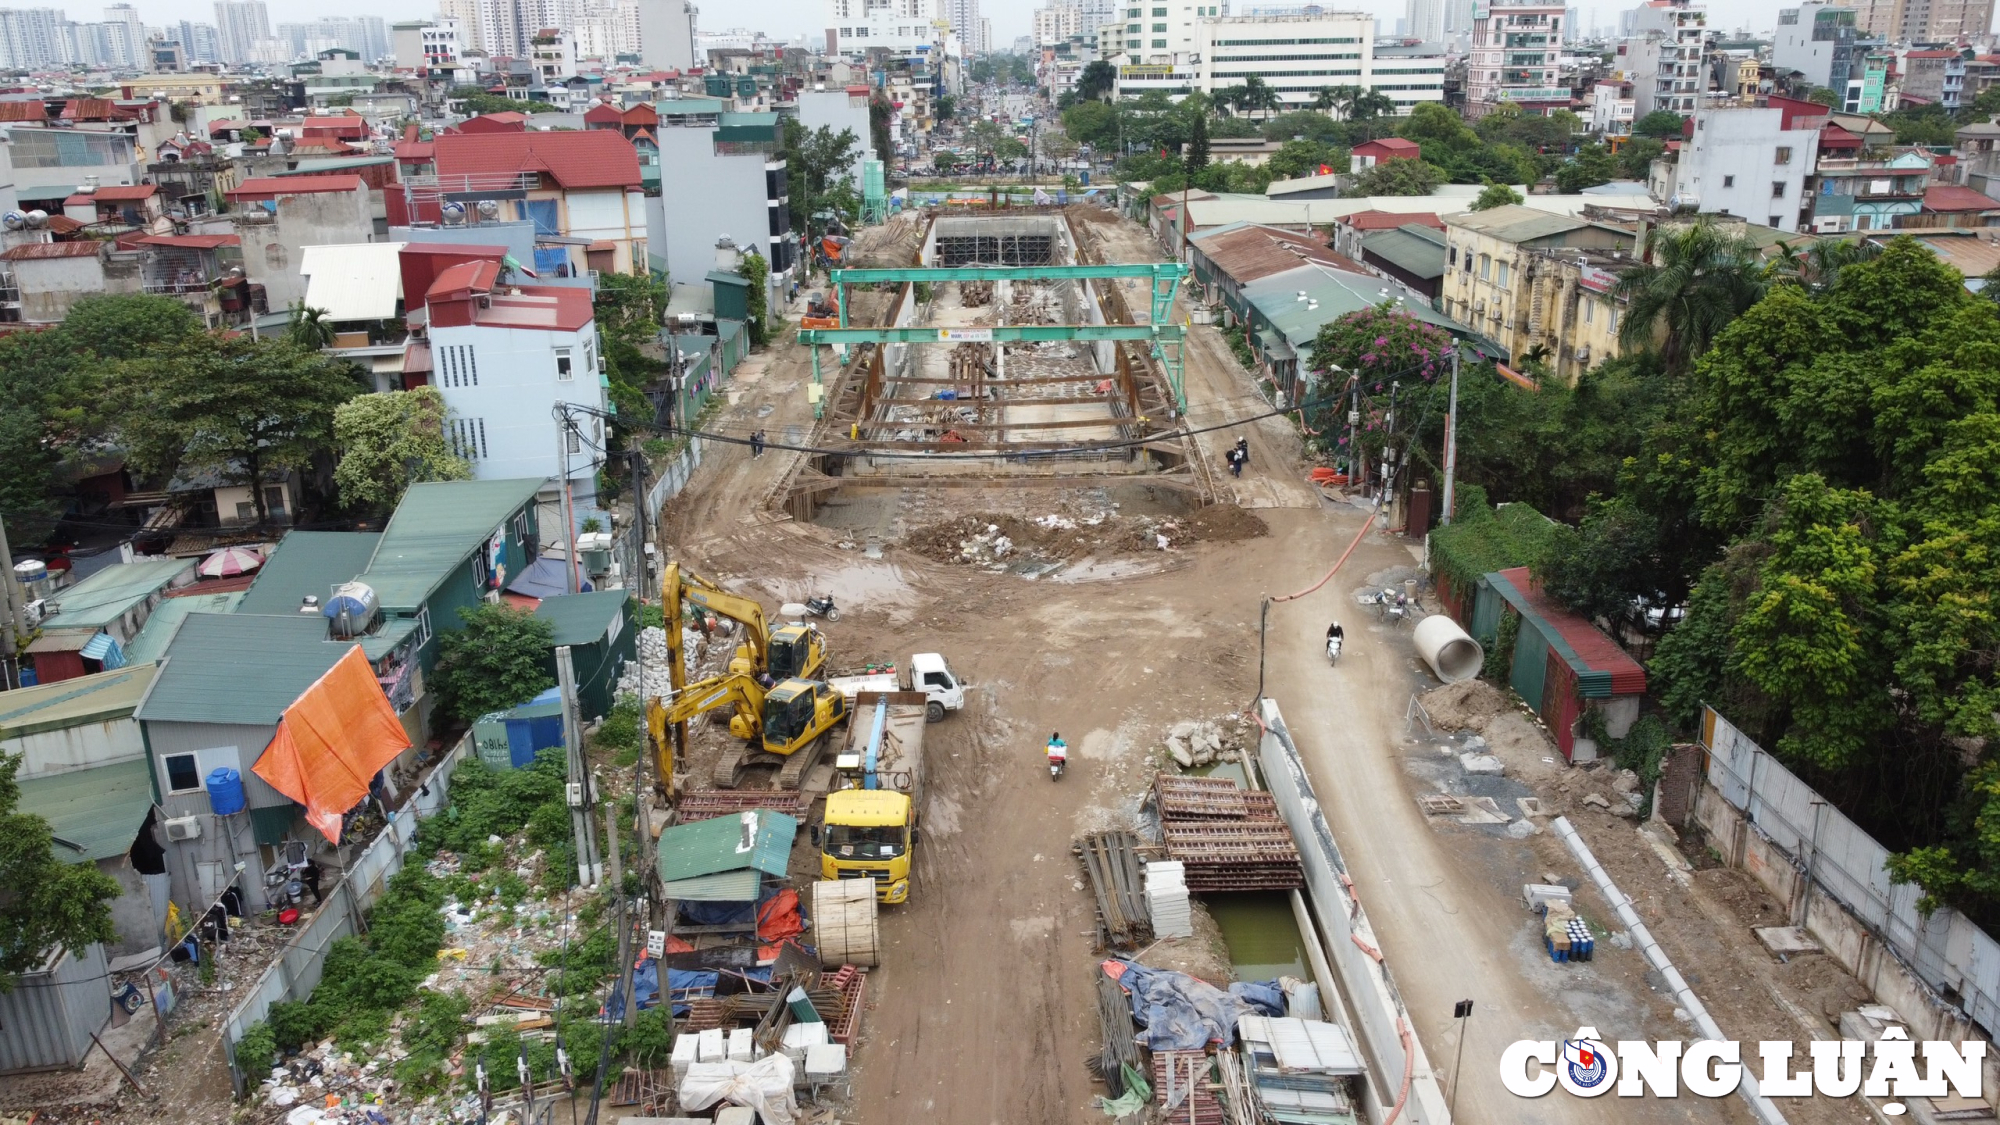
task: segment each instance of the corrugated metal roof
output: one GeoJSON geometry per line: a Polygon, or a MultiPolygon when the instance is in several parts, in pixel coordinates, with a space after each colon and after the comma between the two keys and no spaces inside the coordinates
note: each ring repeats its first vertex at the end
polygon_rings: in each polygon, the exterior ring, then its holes
{"type": "Polygon", "coordinates": [[[757,898],[761,888],[762,874],[754,869],[745,869],[727,873],[662,883],[663,898],[674,901],[726,902],[750,902],[757,898]]]}
{"type": "Polygon", "coordinates": [[[300,160],[294,170],[269,172],[271,178],[281,178],[291,176],[324,174],[331,172],[347,171],[359,168],[390,164],[396,159],[393,155],[377,156],[365,156],[312,158],[300,160]]]}
{"type": "Polygon", "coordinates": [[[84,241],[33,243],[13,247],[0,254],[0,261],[16,261],[86,257],[97,256],[106,244],[95,240],[84,241]]]}
{"type": "Polygon", "coordinates": [[[1244,224],[1195,236],[1196,249],[1216,268],[1236,281],[1239,285],[1299,267],[1302,262],[1313,261],[1333,266],[1359,268],[1354,263],[1320,243],[1317,236],[1254,224],[1244,224]]]}
{"type": "Polygon", "coordinates": [[[1518,611],[1536,622],[1542,635],[1549,637],[1551,645],[1577,675],[1580,694],[1586,699],[1645,694],[1647,677],[1643,667],[1596,626],[1547,597],[1526,566],[1490,573],[1486,577],[1495,590],[1518,611]]]}
{"type": "Polygon", "coordinates": [[[383,533],[367,572],[360,577],[375,590],[385,610],[416,610],[432,592],[459,564],[480,548],[511,514],[532,501],[545,482],[538,479],[501,480],[417,483],[408,489],[383,533]]]}
{"type": "Polygon", "coordinates": [[[128,611],[195,566],[194,560],[169,558],[165,559],[141,559],[104,568],[55,596],[60,612],[44,623],[45,630],[98,629],[116,621],[128,611]]]}
{"type": "Polygon", "coordinates": [[[747,870],[783,878],[787,871],[790,851],[797,832],[798,820],[790,815],[764,810],[751,810],[733,817],[724,817],[668,827],[662,831],[657,844],[657,867],[662,882],[671,883],[747,870]]]}
{"type": "Polygon", "coordinates": [[[266,559],[235,611],[240,613],[278,615],[297,613],[305,595],[317,596],[324,605],[334,585],[346,582],[365,571],[382,536],[373,532],[328,532],[295,530],[287,533],[266,559]]]}
{"type": "Polygon", "coordinates": [[[167,660],[137,717],[144,722],[172,721],[274,726],[286,708],[335,664],[352,643],[327,641],[326,623],[321,617],[236,614],[190,614],[168,647],[167,660]]]}
{"type": "Polygon", "coordinates": [[[580,646],[590,644],[603,638],[613,620],[625,612],[626,592],[621,589],[586,593],[570,594],[542,599],[534,614],[535,618],[551,622],[555,632],[553,644],[561,646],[580,646]]]}
{"type": "Polygon", "coordinates": [[[642,178],[635,148],[615,129],[559,132],[449,133],[438,136],[433,144],[439,177],[532,172],[547,174],[565,189],[641,187],[642,178]]]}
{"type": "Polygon", "coordinates": [[[225,592],[164,599],[150,614],[144,626],[125,651],[127,661],[134,663],[157,661],[162,657],[185,619],[192,613],[229,613],[234,611],[243,597],[242,593],[225,592]]]}
{"type": "Polygon", "coordinates": [[[17,810],[46,819],[57,842],[53,850],[57,857],[69,863],[92,862],[125,854],[129,850],[152,805],[150,762],[144,758],[18,782],[22,796],[17,810]]]}
{"type": "MultiPolygon", "coordinates": [[[[1393,297],[1399,284],[1379,277],[1326,267],[1307,266],[1266,277],[1243,287],[1243,297],[1264,318],[1276,326],[1296,349],[1308,347],[1321,326],[1342,316],[1381,304],[1386,299],[1381,292],[1387,287],[1393,297]],[[1297,293],[1305,290],[1309,300],[1297,300],[1297,293]]],[[[1419,300],[1405,300],[1398,310],[1454,332],[1465,332],[1464,328],[1419,300]]]]}
{"type": "Polygon", "coordinates": [[[133,663],[119,669],[47,684],[27,687],[0,694],[0,739],[9,739],[40,732],[65,729],[77,725],[129,717],[153,681],[158,668],[152,663],[133,663]]]}
{"type": "Polygon", "coordinates": [[[1364,252],[1377,255],[1417,277],[1441,278],[1445,270],[1447,248],[1442,233],[1423,224],[1407,224],[1399,229],[1375,231],[1363,237],[1364,252]]]}
{"type": "Polygon", "coordinates": [[[396,315],[396,304],[403,297],[399,257],[405,242],[304,246],[298,271],[308,279],[306,305],[325,310],[330,321],[392,320],[396,315]]]}
{"type": "Polygon", "coordinates": [[[1508,242],[1519,243],[1580,229],[1591,225],[1588,221],[1570,216],[1553,214],[1520,205],[1508,205],[1477,212],[1470,212],[1456,216],[1450,221],[1453,226],[1495,237],[1508,242]]]}

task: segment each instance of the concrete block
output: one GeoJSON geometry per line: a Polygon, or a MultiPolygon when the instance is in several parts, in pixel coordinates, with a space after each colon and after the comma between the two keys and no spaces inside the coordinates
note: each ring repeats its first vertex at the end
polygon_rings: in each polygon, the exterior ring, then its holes
{"type": "Polygon", "coordinates": [[[698,1034],[698,1062],[725,1062],[727,1053],[726,1033],[720,1028],[705,1030],[698,1034]]]}
{"type": "Polygon", "coordinates": [[[727,1060],[734,1062],[751,1062],[753,1054],[753,1029],[744,1027],[730,1029],[727,1039],[727,1060]]]}
{"type": "Polygon", "coordinates": [[[722,1106],[715,1118],[715,1125],[757,1125],[758,1119],[756,1111],[748,1106],[722,1106]]]}
{"type": "Polygon", "coordinates": [[[805,1073],[809,1079],[822,1079],[837,1076],[847,1070],[846,1045],[834,1043],[809,1047],[806,1052],[805,1073]]]}
{"type": "Polygon", "coordinates": [[[1495,756],[1487,754],[1464,753],[1459,756],[1461,767],[1469,774],[1498,776],[1504,774],[1505,768],[1502,762],[1495,756]]]}
{"type": "Polygon", "coordinates": [[[1570,888],[1559,884],[1531,884],[1523,884],[1523,895],[1529,909],[1539,909],[1545,902],[1558,902],[1566,906],[1572,902],[1573,893],[1570,888]]]}
{"type": "Polygon", "coordinates": [[[1821,947],[1799,927],[1786,926],[1782,927],[1761,927],[1754,930],[1757,937],[1772,953],[1786,955],[1821,952],[1821,947]]]}

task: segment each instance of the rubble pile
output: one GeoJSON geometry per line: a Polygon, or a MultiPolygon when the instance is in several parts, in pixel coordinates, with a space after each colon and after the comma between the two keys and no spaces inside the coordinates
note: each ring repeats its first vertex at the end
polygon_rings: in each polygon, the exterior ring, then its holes
{"type": "Polygon", "coordinates": [[[1196,768],[1236,759],[1252,741],[1249,722],[1239,715],[1207,720],[1182,720],[1171,727],[1163,747],[1181,768],[1196,768]]]}
{"type": "MultiPolygon", "coordinates": [[[[613,694],[637,698],[664,697],[671,695],[666,637],[661,627],[647,627],[640,631],[637,642],[637,659],[627,662],[613,694]]],[[[689,680],[697,679],[699,662],[709,651],[712,635],[691,624],[683,628],[682,647],[686,674],[689,680]]],[[[716,627],[717,634],[734,629],[734,623],[725,621],[716,627]]]]}

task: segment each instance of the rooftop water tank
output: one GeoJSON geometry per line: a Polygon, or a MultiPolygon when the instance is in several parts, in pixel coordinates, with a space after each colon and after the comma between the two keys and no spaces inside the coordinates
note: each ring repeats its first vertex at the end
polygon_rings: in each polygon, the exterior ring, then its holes
{"type": "Polygon", "coordinates": [[[371,587],[361,582],[348,582],[335,587],[322,612],[329,620],[330,635],[341,638],[355,638],[367,632],[379,610],[379,597],[371,587]]]}
{"type": "Polygon", "coordinates": [[[242,811],[246,804],[245,790],[239,772],[234,769],[223,767],[211,771],[206,780],[206,788],[210,796],[211,810],[215,815],[224,816],[242,811]]]}

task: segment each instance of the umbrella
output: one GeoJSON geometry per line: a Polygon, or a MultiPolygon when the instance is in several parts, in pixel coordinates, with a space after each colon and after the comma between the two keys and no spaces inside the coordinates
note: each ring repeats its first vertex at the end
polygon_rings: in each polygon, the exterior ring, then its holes
{"type": "Polygon", "coordinates": [[[197,568],[200,575],[213,578],[221,578],[242,575],[260,567],[264,561],[264,557],[255,550],[239,547],[229,547],[215,552],[201,562],[197,568]]]}

